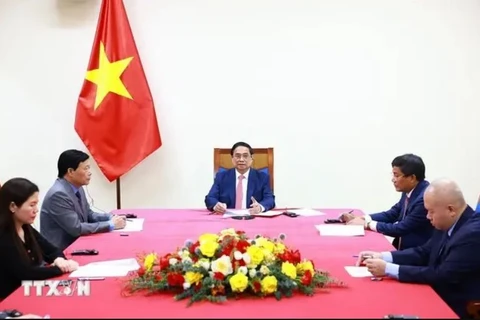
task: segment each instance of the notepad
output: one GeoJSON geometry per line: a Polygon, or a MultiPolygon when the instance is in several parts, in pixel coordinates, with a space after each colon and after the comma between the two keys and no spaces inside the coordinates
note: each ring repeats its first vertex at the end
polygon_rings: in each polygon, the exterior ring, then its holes
{"type": "Polygon", "coordinates": [[[130,232],[135,232],[142,231],[143,229],[144,218],[136,218],[134,219],[127,219],[125,227],[122,229],[117,229],[113,231],[118,232],[123,232],[121,233],[130,232]]]}
{"type": "Polygon", "coordinates": [[[365,234],[364,226],[360,225],[352,225],[330,224],[322,224],[320,225],[315,225],[315,228],[319,231],[321,236],[364,236],[365,234]]]}
{"type": "Polygon", "coordinates": [[[95,262],[79,267],[76,271],[72,272],[69,277],[74,278],[104,277],[122,277],[128,275],[129,272],[137,270],[140,267],[136,259],[130,258],[132,259],[126,259],[105,261],[95,262]]]}
{"type": "Polygon", "coordinates": [[[373,277],[373,275],[368,271],[367,267],[348,266],[345,266],[345,270],[349,273],[350,276],[355,277],[373,277]]]}

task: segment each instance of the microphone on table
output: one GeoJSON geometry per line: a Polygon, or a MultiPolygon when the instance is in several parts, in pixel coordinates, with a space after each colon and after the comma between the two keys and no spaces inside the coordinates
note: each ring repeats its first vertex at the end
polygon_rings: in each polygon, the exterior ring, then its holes
{"type": "Polygon", "coordinates": [[[419,319],[419,317],[418,316],[406,315],[394,315],[390,314],[386,316],[385,315],[384,319],[419,319]]]}

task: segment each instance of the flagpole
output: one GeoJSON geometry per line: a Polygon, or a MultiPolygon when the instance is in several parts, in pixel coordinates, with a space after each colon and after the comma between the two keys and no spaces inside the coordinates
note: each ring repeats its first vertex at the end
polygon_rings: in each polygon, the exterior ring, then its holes
{"type": "Polygon", "coordinates": [[[120,178],[117,178],[116,181],[116,193],[117,209],[121,209],[121,189],[120,178]]]}

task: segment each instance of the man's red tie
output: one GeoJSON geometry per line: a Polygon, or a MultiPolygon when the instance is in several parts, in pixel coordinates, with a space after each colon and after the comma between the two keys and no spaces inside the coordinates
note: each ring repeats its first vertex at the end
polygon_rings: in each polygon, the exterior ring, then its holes
{"type": "Polygon", "coordinates": [[[246,178],[242,175],[241,175],[237,178],[239,179],[236,190],[236,194],[235,209],[240,209],[242,208],[243,200],[243,179],[246,178]]]}

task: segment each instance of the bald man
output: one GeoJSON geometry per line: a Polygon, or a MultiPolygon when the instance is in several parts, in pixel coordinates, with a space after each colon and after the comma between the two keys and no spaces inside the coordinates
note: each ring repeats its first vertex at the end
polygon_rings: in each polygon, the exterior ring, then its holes
{"type": "Polygon", "coordinates": [[[474,214],[474,210],[468,206],[460,189],[454,181],[447,179],[440,179],[431,183],[425,191],[424,198],[425,207],[428,212],[427,217],[435,229],[431,239],[424,245],[400,251],[384,252],[380,253],[368,251],[360,253],[357,265],[366,265],[369,271],[376,277],[386,276],[397,279],[401,282],[429,284],[446,303],[462,318],[467,315],[467,302],[480,299],[480,214],[474,214]]]}

